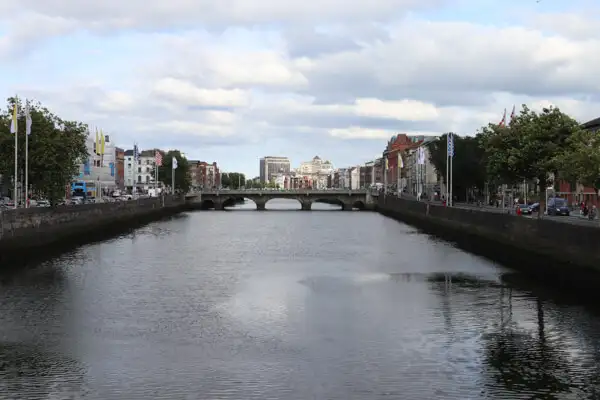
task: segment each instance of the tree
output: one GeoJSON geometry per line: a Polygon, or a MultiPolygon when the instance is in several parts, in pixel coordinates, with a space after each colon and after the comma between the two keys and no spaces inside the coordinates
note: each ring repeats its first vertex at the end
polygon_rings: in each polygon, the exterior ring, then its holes
{"type": "Polygon", "coordinates": [[[556,156],[556,162],[561,172],[561,175],[571,181],[580,183],[587,186],[596,188],[596,195],[600,189],[600,132],[579,128],[573,132],[567,140],[565,150],[556,156]]]}
{"type": "MultiPolygon", "coordinates": [[[[32,102],[30,106],[32,125],[28,149],[29,155],[28,159],[29,181],[31,192],[47,199],[51,205],[55,205],[64,198],[67,185],[71,182],[78,172],[80,163],[89,157],[86,142],[88,129],[87,125],[80,122],[64,120],[52,113],[38,102],[32,102]]],[[[9,97],[7,110],[0,111],[0,170],[9,181],[14,175],[14,134],[10,133],[11,114],[16,101],[20,111],[18,117],[18,163],[19,173],[24,172],[25,162],[25,124],[24,105],[20,100],[9,97]]]]}
{"type": "MultiPolygon", "coordinates": [[[[581,129],[578,122],[555,107],[544,108],[540,114],[531,110],[524,104],[521,112],[513,119],[508,127],[491,124],[482,129],[482,141],[487,157],[487,170],[490,176],[494,177],[505,183],[515,183],[524,180],[536,180],[540,186],[540,193],[544,192],[549,182],[549,177],[553,173],[555,185],[559,174],[560,166],[558,161],[561,153],[565,151],[568,138],[574,133],[581,129]]],[[[540,210],[545,209],[545,201],[541,195],[540,210]]]]}
{"type": "Polygon", "coordinates": [[[230,189],[237,190],[241,188],[246,182],[246,178],[243,173],[233,172],[227,173],[221,173],[221,184],[222,186],[230,189]]]}
{"type": "Polygon", "coordinates": [[[171,150],[163,154],[163,158],[162,165],[158,169],[158,181],[168,186],[173,187],[172,173],[173,159],[174,157],[177,161],[177,167],[175,171],[175,190],[181,191],[187,193],[191,185],[191,179],[189,173],[190,167],[187,158],[183,156],[179,150],[171,150]]]}
{"type": "MultiPolygon", "coordinates": [[[[483,189],[487,178],[485,167],[486,156],[480,142],[480,137],[462,137],[454,134],[454,140],[453,177],[452,188],[455,195],[460,198],[468,192],[476,188],[483,189]]],[[[432,142],[427,145],[429,150],[429,159],[444,182],[446,183],[446,172],[447,164],[446,160],[447,152],[447,142],[448,132],[437,140],[432,142]]]]}

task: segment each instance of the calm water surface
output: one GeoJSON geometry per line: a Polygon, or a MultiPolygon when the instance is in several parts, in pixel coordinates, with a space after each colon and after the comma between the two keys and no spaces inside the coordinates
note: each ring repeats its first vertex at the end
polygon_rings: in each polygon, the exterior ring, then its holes
{"type": "MultiPolygon", "coordinates": [[[[83,247],[37,268],[0,280],[0,399],[241,399],[333,399],[424,399],[600,399],[600,318],[586,308],[540,299],[524,288],[516,274],[375,213],[316,211],[251,211],[252,204],[235,211],[191,213],[146,226],[127,236],[83,247]]],[[[286,203],[274,201],[271,207],[286,208],[286,203]]]]}

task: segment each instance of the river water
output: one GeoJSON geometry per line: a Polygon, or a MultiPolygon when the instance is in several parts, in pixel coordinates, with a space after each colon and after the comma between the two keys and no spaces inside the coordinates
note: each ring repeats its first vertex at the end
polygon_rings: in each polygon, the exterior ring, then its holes
{"type": "MultiPolygon", "coordinates": [[[[170,399],[299,399],[368,399],[594,399],[600,396],[600,316],[585,306],[562,303],[523,284],[517,274],[376,213],[326,211],[333,206],[315,205],[321,211],[252,211],[253,204],[245,204],[230,212],[209,211],[184,214],[166,221],[156,222],[114,240],[89,245],[16,275],[2,277],[0,284],[0,399],[170,399]]],[[[273,200],[267,207],[284,208],[290,204],[273,200]]]]}

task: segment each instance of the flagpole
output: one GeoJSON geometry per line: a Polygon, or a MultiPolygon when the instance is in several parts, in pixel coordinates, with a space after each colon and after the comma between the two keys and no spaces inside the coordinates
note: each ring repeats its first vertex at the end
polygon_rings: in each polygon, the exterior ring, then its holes
{"type": "Polygon", "coordinates": [[[30,112],[29,107],[28,101],[27,100],[26,109],[26,133],[25,137],[26,141],[25,150],[25,207],[29,209],[28,192],[28,137],[30,133],[29,118],[30,118],[29,113],[30,112]]]}
{"type": "MultiPolygon", "coordinates": [[[[450,197],[449,195],[450,201],[450,205],[452,208],[453,204],[453,156],[454,150],[450,156],[450,183],[451,181],[450,188],[450,197]]],[[[454,146],[454,143],[451,144],[454,146]]],[[[453,139],[452,137],[452,141],[453,143],[453,139]]]]}
{"type": "Polygon", "coordinates": [[[174,169],[172,164],[172,193],[174,196],[175,192],[175,167],[174,169]]]}
{"type": "MultiPolygon", "coordinates": [[[[16,209],[18,206],[17,188],[18,182],[18,124],[15,120],[15,137],[14,170],[14,208],[16,209]]],[[[15,101],[13,113],[14,116],[17,113],[18,97],[15,97],[15,101]]]]}
{"type": "Polygon", "coordinates": [[[446,162],[446,205],[448,206],[450,205],[449,201],[450,189],[449,190],[450,184],[449,177],[450,163],[450,159],[449,161],[450,155],[449,149],[450,143],[450,133],[448,133],[447,136],[447,141],[446,162]]]}

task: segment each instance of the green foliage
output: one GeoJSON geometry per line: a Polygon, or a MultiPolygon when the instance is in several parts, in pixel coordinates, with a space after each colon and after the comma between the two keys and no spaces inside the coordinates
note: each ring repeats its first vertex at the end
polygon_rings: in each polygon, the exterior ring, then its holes
{"type": "Polygon", "coordinates": [[[243,173],[233,172],[225,173],[221,173],[221,186],[225,188],[230,188],[228,189],[236,190],[246,184],[246,178],[243,173]]]}
{"type": "Polygon", "coordinates": [[[555,160],[561,172],[562,176],[571,181],[578,182],[586,186],[593,187],[600,191],[600,131],[595,131],[579,129],[574,131],[568,139],[564,150],[557,155],[555,160]]]}
{"type": "MultiPolygon", "coordinates": [[[[487,159],[480,142],[481,137],[462,137],[454,134],[453,185],[453,192],[460,196],[468,190],[475,188],[483,189],[487,176],[485,172],[485,167],[487,159]]],[[[446,172],[447,164],[446,160],[447,152],[447,140],[448,134],[446,133],[437,140],[432,142],[427,145],[429,150],[429,159],[444,182],[446,182],[446,172]]]]}
{"type": "Polygon", "coordinates": [[[509,127],[502,127],[492,124],[482,130],[482,142],[488,158],[487,171],[490,176],[506,183],[515,183],[524,180],[537,179],[546,185],[548,178],[551,173],[557,174],[560,169],[558,160],[561,153],[565,151],[568,138],[575,133],[581,130],[579,123],[555,107],[544,108],[539,114],[524,105],[521,111],[511,123],[509,127]]]}
{"type": "MultiPolygon", "coordinates": [[[[87,125],[80,122],[64,120],[52,113],[38,102],[30,104],[30,110],[32,121],[32,132],[28,139],[29,143],[29,155],[28,159],[29,181],[32,193],[47,198],[52,205],[57,204],[65,195],[66,187],[78,172],[79,164],[88,157],[86,145],[87,131],[87,125]]],[[[25,165],[25,124],[24,105],[21,101],[10,97],[7,101],[7,109],[0,112],[0,169],[9,183],[14,174],[14,134],[10,134],[11,115],[15,101],[18,101],[19,114],[18,123],[18,169],[24,171],[25,165]]]]}
{"type": "Polygon", "coordinates": [[[180,191],[187,192],[191,185],[191,179],[189,173],[190,166],[186,157],[183,156],[179,150],[171,150],[163,154],[163,160],[162,165],[158,169],[158,180],[167,186],[173,187],[172,173],[173,159],[174,157],[177,161],[178,166],[175,172],[175,190],[180,191]]]}

